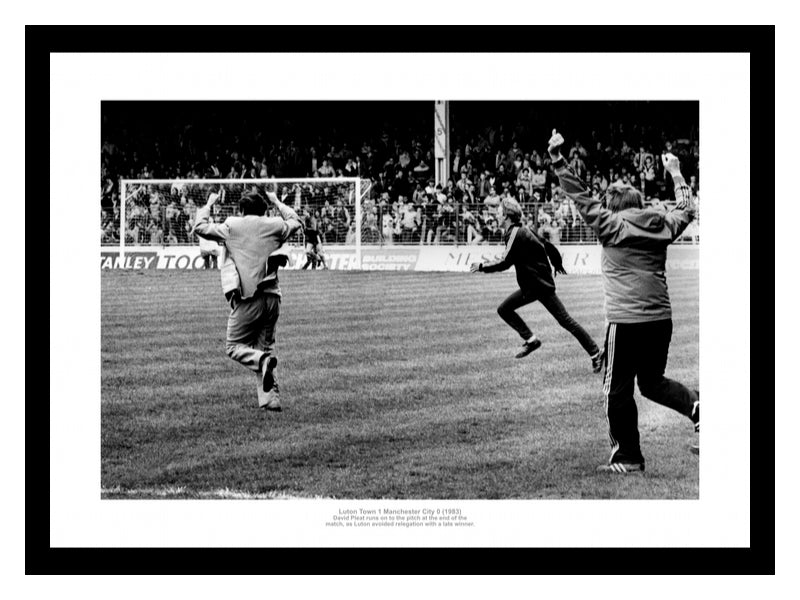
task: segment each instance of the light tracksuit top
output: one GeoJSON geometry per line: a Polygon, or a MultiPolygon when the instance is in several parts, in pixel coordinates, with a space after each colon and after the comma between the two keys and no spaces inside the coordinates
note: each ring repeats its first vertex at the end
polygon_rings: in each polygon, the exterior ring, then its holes
{"type": "Polygon", "coordinates": [[[606,320],[610,323],[637,323],[672,319],[671,306],[666,279],[667,246],[679,237],[693,219],[695,210],[692,204],[690,190],[681,176],[674,177],[677,207],[666,213],[650,208],[632,208],[614,212],[603,207],[601,200],[593,197],[590,189],[563,160],[552,163],[561,185],[567,196],[573,200],[585,223],[595,231],[602,245],[601,265],[604,289],[606,320]]]}

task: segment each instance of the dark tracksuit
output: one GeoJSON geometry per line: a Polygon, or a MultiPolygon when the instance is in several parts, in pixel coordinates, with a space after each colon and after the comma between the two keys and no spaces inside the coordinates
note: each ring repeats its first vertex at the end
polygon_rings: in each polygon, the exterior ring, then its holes
{"type": "Polygon", "coordinates": [[[553,164],[562,189],[573,200],[583,219],[596,233],[603,247],[601,261],[607,324],[606,343],[606,367],[603,390],[606,398],[606,408],[612,452],[609,462],[645,463],[640,447],[637,409],[633,394],[635,377],[643,396],[691,418],[697,395],[682,384],[664,377],[672,330],[671,307],[665,275],[667,248],[685,229],[695,216],[689,189],[682,177],[674,177],[675,192],[679,207],[666,213],[653,209],[629,208],[616,213],[604,208],[600,200],[593,197],[587,185],[562,160],[553,164]]]}
{"type": "Polygon", "coordinates": [[[306,243],[306,248],[307,262],[301,269],[305,269],[310,266],[316,270],[318,262],[322,262],[318,250],[318,246],[320,239],[320,232],[315,228],[306,228],[304,232],[306,243]]]}
{"type": "Polygon", "coordinates": [[[505,270],[514,265],[520,289],[511,294],[498,308],[498,314],[525,340],[532,338],[533,334],[522,318],[517,314],[516,309],[538,300],[555,318],[560,325],[574,336],[591,357],[600,351],[591,337],[568,313],[556,294],[554,281],[552,276],[549,255],[557,268],[561,266],[561,258],[554,246],[548,245],[529,229],[515,223],[506,233],[504,237],[506,248],[503,256],[500,260],[482,265],[481,270],[488,273],[505,270]]]}

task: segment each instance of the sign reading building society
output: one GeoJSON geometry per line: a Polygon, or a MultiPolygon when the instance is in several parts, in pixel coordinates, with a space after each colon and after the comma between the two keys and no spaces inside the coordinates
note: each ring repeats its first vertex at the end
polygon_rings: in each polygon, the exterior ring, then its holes
{"type": "MultiPolygon", "coordinates": [[[[415,246],[411,247],[362,247],[361,270],[370,271],[434,271],[467,272],[472,263],[493,261],[502,257],[504,250],[503,246],[470,246],[448,247],[415,246]]],[[[198,247],[138,247],[127,248],[123,260],[117,250],[101,250],[101,269],[168,269],[187,270],[203,268],[203,260],[198,247]]],[[[586,246],[560,246],[564,268],[571,274],[600,274],[602,248],[598,245],[586,246]]],[[[666,270],[699,270],[699,246],[669,246],[666,270]]],[[[325,247],[326,264],[332,270],[355,270],[359,268],[354,247],[325,247]]],[[[288,250],[290,261],[286,268],[293,270],[301,269],[307,262],[305,251],[301,248],[293,247],[288,250]]]]}
{"type": "MultiPolygon", "coordinates": [[[[411,271],[418,270],[417,265],[420,253],[418,248],[386,248],[382,249],[362,248],[361,270],[372,271],[411,271]]],[[[340,247],[325,247],[324,252],[326,263],[331,270],[355,270],[359,268],[354,248],[340,247]]],[[[303,267],[307,261],[305,250],[294,248],[289,251],[290,263],[287,268],[295,270],[303,267]]]]}

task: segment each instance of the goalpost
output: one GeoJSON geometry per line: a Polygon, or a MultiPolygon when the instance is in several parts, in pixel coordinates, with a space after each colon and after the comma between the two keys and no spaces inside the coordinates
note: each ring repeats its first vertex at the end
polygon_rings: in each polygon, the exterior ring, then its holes
{"type": "MultiPolygon", "coordinates": [[[[126,247],[141,245],[183,246],[195,244],[191,231],[196,210],[205,205],[211,193],[220,193],[221,197],[212,209],[212,218],[217,222],[222,222],[229,216],[238,214],[238,201],[244,193],[257,192],[266,198],[266,191],[274,192],[280,200],[295,210],[305,226],[308,220],[314,220],[319,230],[324,233],[328,244],[354,246],[356,266],[361,267],[363,218],[363,201],[370,195],[371,181],[367,179],[348,177],[332,178],[230,179],[120,179],[119,244],[119,258],[124,264],[126,247]]],[[[302,244],[304,235],[300,232],[287,243],[302,244]]]]}

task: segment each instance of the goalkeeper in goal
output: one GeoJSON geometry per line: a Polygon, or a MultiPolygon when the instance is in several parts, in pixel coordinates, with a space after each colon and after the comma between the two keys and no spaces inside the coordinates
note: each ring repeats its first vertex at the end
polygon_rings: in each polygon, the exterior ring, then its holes
{"type": "Polygon", "coordinates": [[[321,264],[323,268],[328,269],[322,249],[322,237],[317,225],[316,221],[313,217],[309,217],[304,228],[305,246],[307,261],[302,268],[304,270],[311,266],[312,270],[316,269],[318,264],[321,264]]]}

